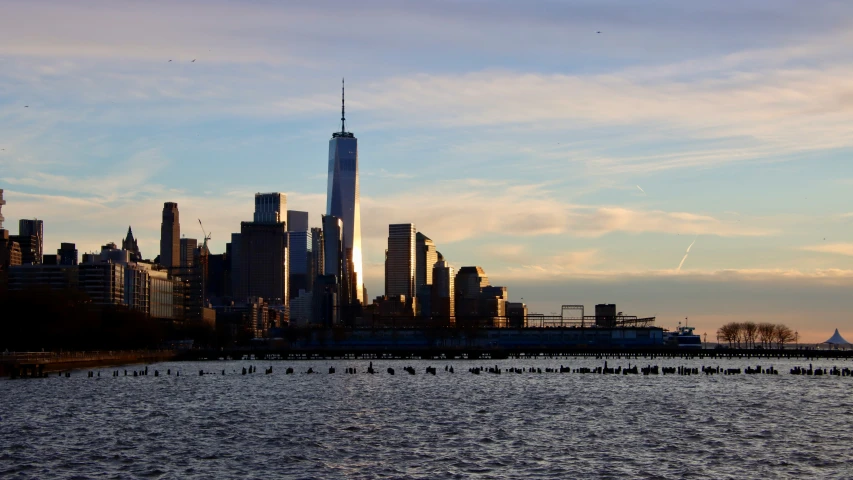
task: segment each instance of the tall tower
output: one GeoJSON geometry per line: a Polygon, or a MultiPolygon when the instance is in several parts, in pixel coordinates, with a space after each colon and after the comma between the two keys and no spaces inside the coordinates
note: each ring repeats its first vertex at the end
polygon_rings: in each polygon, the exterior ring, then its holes
{"type": "Polygon", "coordinates": [[[3,189],[0,189],[0,230],[3,230],[3,222],[5,219],[2,214],[2,208],[5,204],[6,206],[6,202],[3,198],[3,189]]]}
{"type": "Polygon", "coordinates": [[[391,224],[389,228],[388,246],[385,265],[386,296],[406,295],[407,300],[415,296],[416,245],[416,227],[412,224],[391,224]]]}
{"type": "Polygon", "coordinates": [[[438,254],[434,243],[431,239],[420,232],[416,233],[416,269],[415,290],[417,297],[423,294],[428,295],[430,291],[429,286],[433,284],[433,269],[438,260],[438,254]]]}
{"type": "Polygon", "coordinates": [[[431,286],[431,311],[429,315],[440,319],[450,324],[455,323],[455,313],[454,284],[455,280],[453,267],[447,261],[440,261],[435,263],[433,270],[433,283],[431,286]]]}
{"type": "Polygon", "coordinates": [[[178,204],[173,202],[166,202],[163,207],[161,228],[160,251],[160,265],[167,267],[179,267],[181,258],[180,251],[180,226],[179,219],[178,204]]]}
{"type": "Polygon", "coordinates": [[[363,280],[360,205],[358,165],[358,149],[357,140],[353,133],[346,131],[343,80],[342,83],[342,102],[341,131],[333,133],[329,143],[328,181],[326,214],[339,218],[343,221],[344,235],[344,256],[349,268],[347,268],[352,285],[353,297],[364,303],[363,292],[363,280]]]}
{"type": "Polygon", "coordinates": [[[287,227],[289,239],[289,271],[290,278],[289,282],[290,298],[296,298],[301,290],[310,291],[313,280],[310,274],[311,270],[310,259],[313,245],[307,212],[287,210],[287,227]]]}

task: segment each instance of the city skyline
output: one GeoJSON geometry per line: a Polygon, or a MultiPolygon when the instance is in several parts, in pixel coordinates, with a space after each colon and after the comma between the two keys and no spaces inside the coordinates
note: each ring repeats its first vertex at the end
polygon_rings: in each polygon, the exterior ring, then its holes
{"type": "MultiPolygon", "coordinates": [[[[852,324],[853,229],[850,104],[846,95],[851,39],[846,29],[851,7],[835,3],[790,8],[768,17],[766,1],[717,8],[713,16],[693,5],[661,1],[652,15],[637,11],[630,23],[596,6],[539,6],[540,13],[499,1],[485,12],[473,5],[400,7],[377,1],[352,13],[360,28],[329,28],[325,12],[333,3],[296,9],[251,3],[238,11],[214,1],[191,30],[183,27],[191,7],[153,4],[144,13],[102,4],[94,15],[81,7],[52,2],[51,13],[68,21],[63,29],[42,28],[53,21],[27,2],[11,2],[0,24],[1,56],[9,67],[0,77],[5,92],[0,99],[0,187],[5,189],[7,229],[25,217],[45,220],[44,251],[51,252],[70,241],[85,253],[109,241],[119,243],[130,225],[146,258],[159,251],[160,210],[166,200],[180,204],[186,238],[203,238],[196,217],[212,232],[211,250],[217,253],[250,215],[253,191],[281,191],[293,209],[310,212],[310,227],[319,227],[326,199],[328,132],[336,123],[338,81],[343,73],[350,81],[350,112],[359,135],[365,285],[372,297],[382,289],[388,224],[411,222],[428,233],[454,268],[481,264],[491,278],[541,314],[557,310],[562,303],[616,303],[626,310],[658,316],[658,324],[671,328],[686,318],[710,335],[730,319],[784,322],[816,342],[852,324]],[[389,40],[402,27],[411,38],[402,57],[389,40]],[[278,25],[236,40],[221,31],[224,17],[238,33],[278,25]],[[447,35],[437,38],[429,32],[439,22],[447,35]],[[396,15],[398,28],[386,25],[386,15],[396,15]]],[[[608,9],[629,8],[627,3],[611,2],[608,9]]]]}

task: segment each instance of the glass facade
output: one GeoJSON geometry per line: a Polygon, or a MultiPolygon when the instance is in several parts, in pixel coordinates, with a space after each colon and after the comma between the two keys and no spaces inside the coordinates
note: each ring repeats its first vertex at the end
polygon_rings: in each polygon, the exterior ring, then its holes
{"type": "Polygon", "coordinates": [[[350,133],[346,132],[334,133],[329,145],[329,155],[326,215],[335,216],[343,221],[343,231],[344,250],[351,266],[350,274],[354,287],[354,296],[363,304],[363,272],[358,165],[358,150],[357,139],[350,133]]]}

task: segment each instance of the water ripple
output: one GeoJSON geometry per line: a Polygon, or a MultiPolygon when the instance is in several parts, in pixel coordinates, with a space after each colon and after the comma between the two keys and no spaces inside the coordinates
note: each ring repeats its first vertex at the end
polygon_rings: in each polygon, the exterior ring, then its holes
{"type": "MultiPolygon", "coordinates": [[[[644,376],[557,374],[468,374],[467,369],[476,363],[427,361],[373,361],[376,371],[413,365],[419,375],[284,374],[289,365],[296,371],[355,368],[364,373],[367,362],[339,361],[275,362],[273,374],[240,375],[243,367],[253,363],[263,373],[261,362],[169,363],[156,366],[157,370],[181,370],[182,376],[112,377],[108,370],[92,380],[82,372],[36,380],[0,381],[0,478],[306,478],[615,478],[774,478],[787,477],[846,478],[853,469],[848,450],[853,434],[845,420],[853,409],[848,392],[853,380],[847,377],[741,376],[644,376]],[[436,376],[422,374],[428,364],[439,368],[436,376]],[[454,364],[457,374],[444,372],[443,365],[454,364]],[[198,377],[199,369],[218,373],[198,377]]],[[[501,368],[597,367],[604,363],[593,358],[488,362],[501,368]]],[[[703,361],[655,359],[660,366],[701,366],[703,361]]],[[[746,367],[745,360],[705,360],[706,364],[728,368],[746,367]]],[[[773,361],[781,373],[800,362],[773,361]]],[[[609,359],[609,366],[620,366],[620,360],[609,359]]]]}

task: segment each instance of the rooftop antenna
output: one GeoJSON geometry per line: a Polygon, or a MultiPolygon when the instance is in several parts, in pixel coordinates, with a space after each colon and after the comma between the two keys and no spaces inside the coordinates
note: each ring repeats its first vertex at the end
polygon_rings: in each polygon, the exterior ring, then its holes
{"type": "Polygon", "coordinates": [[[344,78],[342,78],[342,113],[341,122],[342,126],[341,129],[341,133],[345,133],[346,132],[345,127],[345,102],[344,104],[345,96],[345,85],[344,78]]]}

